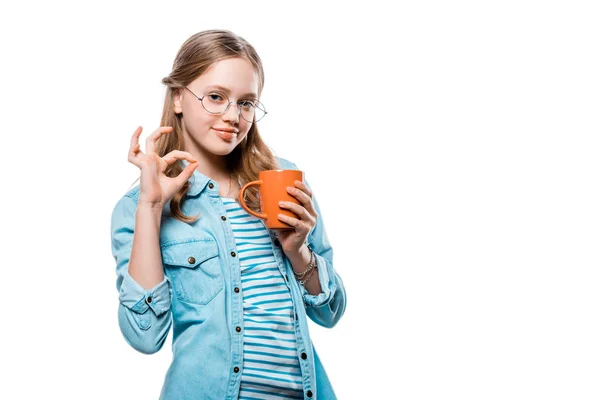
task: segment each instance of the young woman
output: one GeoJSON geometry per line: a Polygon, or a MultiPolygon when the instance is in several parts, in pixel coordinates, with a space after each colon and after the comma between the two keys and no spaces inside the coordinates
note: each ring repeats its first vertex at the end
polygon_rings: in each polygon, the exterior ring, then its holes
{"type": "MultiPolygon", "coordinates": [[[[115,205],[111,221],[112,252],[115,259],[119,297],[118,322],[125,339],[137,351],[151,355],[160,349],[173,326],[173,360],[166,374],[160,398],[167,400],[208,399],[336,399],[335,394],[310,338],[307,317],[323,327],[334,327],[346,310],[346,295],[342,280],[333,266],[333,251],[327,236],[318,204],[308,182],[298,182],[287,190],[302,204],[284,203],[280,208],[292,211],[298,218],[279,216],[293,229],[271,230],[266,228],[263,221],[245,212],[238,202],[239,191],[244,184],[257,179],[259,171],[271,169],[298,169],[294,163],[274,155],[261,139],[257,123],[267,112],[259,100],[264,84],[262,63],[254,48],[242,38],[229,31],[209,30],[195,34],[185,41],[175,59],[172,72],[162,81],[167,87],[160,127],[147,138],[144,153],[137,142],[143,128],[138,127],[132,137],[127,160],[141,169],[140,184],[129,190],[115,205]]],[[[246,190],[246,202],[251,209],[260,211],[258,187],[252,186],[246,190]]]]}

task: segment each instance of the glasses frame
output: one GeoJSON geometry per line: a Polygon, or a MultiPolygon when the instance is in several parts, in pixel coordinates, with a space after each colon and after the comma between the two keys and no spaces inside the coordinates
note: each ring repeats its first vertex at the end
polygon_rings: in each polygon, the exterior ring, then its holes
{"type": "MultiPolygon", "coordinates": [[[[207,110],[203,103],[203,98],[208,94],[212,93],[214,91],[210,91],[201,97],[199,97],[186,86],[184,87],[196,98],[201,102],[203,108],[209,113],[215,115],[222,115],[226,113],[233,102],[229,100],[229,98],[226,93],[222,93],[227,99],[228,103],[224,111],[217,113],[207,110]]],[[[251,123],[255,123],[263,119],[268,113],[265,108],[263,104],[258,100],[250,100],[259,104],[255,106],[265,113],[260,119],[256,120],[256,114],[254,114],[253,121],[249,121],[243,117],[241,110],[241,104],[237,103],[236,104],[238,111],[238,116],[241,116],[246,121],[251,123]]]]}

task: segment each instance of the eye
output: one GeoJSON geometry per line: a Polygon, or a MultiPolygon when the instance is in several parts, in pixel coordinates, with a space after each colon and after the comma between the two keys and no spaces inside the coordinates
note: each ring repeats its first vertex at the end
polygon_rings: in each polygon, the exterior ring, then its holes
{"type": "Polygon", "coordinates": [[[210,100],[216,102],[218,102],[223,101],[223,97],[220,94],[216,93],[209,93],[208,95],[210,100]]]}
{"type": "Polygon", "coordinates": [[[255,107],[255,103],[251,100],[244,100],[239,102],[242,106],[242,107],[247,108],[255,107]]]}

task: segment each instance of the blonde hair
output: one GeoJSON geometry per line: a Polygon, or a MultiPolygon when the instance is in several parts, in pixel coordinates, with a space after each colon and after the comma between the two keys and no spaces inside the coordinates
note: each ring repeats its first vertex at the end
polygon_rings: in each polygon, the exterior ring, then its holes
{"type": "MultiPolygon", "coordinates": [[[[174,96],[187,85],[201,75],[215,62],[230,58],[242,58],[248,60],[254,67],[259,79],[258,98],[264,86],[264,72],[261,60],[253,46],[241,37],[228,30],[205,30],[191,36],[183,43],[175,58],[171,73],[161,81],[167,86],[160,126],[170,126],[174,129],[167,135],[162,135],[157,141],[156,152],[161,157],[173,150],[184,150],[183,131],[180,114],[174,112],[174,96]]],[[[241,187],[251,181],[257,180],[259,171],[279,168],[274,154],[261,138],[257,125],[253,123],[245,139],[229,154],[225,156],[225,165],[233,180],[238,182],[241,187]]],[[[170,201],[170,208],[173,218],[189,223],[196,221],[200,215],[188,216],[181,211],[181,203],[192,184],[188,180],[170,201]]],[[[257,185],[252,185],[245,192],[245,202],[253,211],[260,212],[260,203],[257,185]]],[[[170,177],[176,177],[183,170],[177,161],[167,167],[165,174],[170,177]]]]}

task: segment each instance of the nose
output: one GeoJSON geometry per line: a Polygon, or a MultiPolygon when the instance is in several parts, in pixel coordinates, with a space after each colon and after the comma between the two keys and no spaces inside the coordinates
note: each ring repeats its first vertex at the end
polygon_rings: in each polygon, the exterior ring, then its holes
{"type": "Polygon", "coordinates": [[[241,111],[241,106],[236,103],[230,102],[226,111],[223,115],[225,120],[239,122],[239,118],[241,111]],[[233,115],[231,114],[233,109],[233,115]]]}

